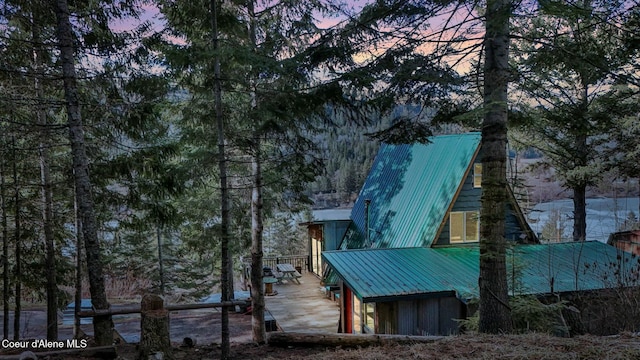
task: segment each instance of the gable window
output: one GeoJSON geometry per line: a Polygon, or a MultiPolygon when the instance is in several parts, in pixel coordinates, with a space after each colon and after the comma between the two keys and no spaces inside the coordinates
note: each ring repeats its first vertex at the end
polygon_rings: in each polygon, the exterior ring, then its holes
{"type": "Polygon", "coordinates": [[[482,179],[482,164],[480,163],[476,163],[475,165],[474,163],[473,183],[473,187],[475,188],[479,188],[481,187],[482,179]]]}
{"type": "Polygon", "coordinates": [[[450,212],[450,243],[456,243],[475,242],[479,241],[479,211],[470,211],[466,212],[450,212]]]}

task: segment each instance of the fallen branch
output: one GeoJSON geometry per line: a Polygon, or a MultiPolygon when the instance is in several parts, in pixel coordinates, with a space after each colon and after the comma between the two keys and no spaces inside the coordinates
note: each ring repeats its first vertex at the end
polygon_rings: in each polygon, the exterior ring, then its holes
{"type": "Polygon", "coordinates": [[[278,347],[290,346],[315,347],[315,346],[332,347],[359,347],[376,346],[388,344],[402,344],[425,343],[433,342],[445,338],[442,336],[420,336],[398,335],[376,334],[345,334],[341,333],[331,334],[310,333],[302,332],[272,332],[268,334],[268,344],[272,346],[280,346],[278,347]]]}

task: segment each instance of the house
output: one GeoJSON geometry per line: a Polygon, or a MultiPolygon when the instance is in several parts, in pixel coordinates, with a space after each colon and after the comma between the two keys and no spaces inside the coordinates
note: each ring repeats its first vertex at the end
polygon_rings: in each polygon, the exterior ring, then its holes
{"type": "MultiPolygon", "coordinates": [[[[432,137],[430,144],[394,145],[383,144],[374,160],[370,171],[351,213],[351,223],[341,244],[342,249],[423,247],[454,244],[475,243],[479,238],[479,217],[481,190],[482,165],[480,161],[480,132],[432,137]]],[[[509,240],[530,243],[538,242],[511,192],[510,201],[506,209],[506,235],[509,240]]]]}
{"type": "Polygon", "coordinates": [[[624,231],[613,233],[609,236],[607,244],[614,246],[619,249],[636,255],[640,255],[640,229],[624,231]]]}
{"type": "Polygon", "coordinates": [[[325,251],[336,250],[345,233],[350,221],[351,208],[346,209],[330,209],[314,210],[310,221],[300,223],[299,225],[308,227],[308,244],[310,257],[309,262],[309,271],[321,277],[323,270],[323,264],[321,254],[325,251]]]}
{"type": "MultiPolygon", "coordinates": [[[[434,136],[430,144],[382,145],[351,213],[351,222],[337,251],[325,251],[322,256],[328,265],[324,283],[339,287],[341,311],[340,332],[421,335],[446,335],[458,332],[458,323],[454,320],[468,317],[469,300],[478,297],[479,249],[479,217],[482,180],[480,133],[434,136]]],[[[505,234],[511,245],[508,255],[511,294],[553,294],[601,289],[614,279],[605,273],[611,269],[610,264],[621,258],[615,248],[596,242],[541,245],[527,223],[511,191],[505,210],[505,234]]]]}

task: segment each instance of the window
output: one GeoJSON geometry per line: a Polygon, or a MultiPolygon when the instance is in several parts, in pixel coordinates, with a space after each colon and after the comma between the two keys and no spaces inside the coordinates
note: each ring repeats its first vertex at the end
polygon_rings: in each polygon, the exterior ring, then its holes
{"type": "Polygon", "coordinates": [[[475,164],[474,165],[473,184],[474,189],[475,188],[479,188],[481,187],[482,177],[482,165],[481,163],[477,163],[475,164]]]}
{"type": "Polygon", "coordinates": [[[479,241],[479,211],[470,211],[468,212],[451,212],[450,217],[450,242],[454,243],[475,242],[479,241]]]}
{"type": "Polygon", "coordinates": [[[322,269],[323,267],[321,254],[324,249],[324,244],[322,234],[322,225],[310,225],[311,244],[311,248],[312,268],[313,272],[318,275],[322,275],[322,269]]]}
{"type": "Polygon", "coordinates": [[[364,329],[366,333],[375,333],[375,303],[365,303],[364,306],[364,329]]]}
{"type": "Polygon", "coordinates": [[[362,312],[361,303],[359,299],[356,295],[353,295],[353,333],[362,333],[362,312]]]}

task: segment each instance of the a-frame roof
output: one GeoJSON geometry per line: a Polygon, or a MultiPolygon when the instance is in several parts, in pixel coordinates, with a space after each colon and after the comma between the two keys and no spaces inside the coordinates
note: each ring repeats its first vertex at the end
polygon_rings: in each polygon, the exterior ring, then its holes
{"type": "Polygon", "coordinates": [[[442,221],[480,147],[481,134],[477,132],[463,134],[436,136],[430,139],[432,143],[424,144],[396,145],[382,144],[364,185],[352,210],[351,217],[352,222],[339,248],[344,249],[430,247],[442,221]],[[369,211],[369,241],[367,242],[365,231],[365,200],[370,200],[369,211]]]}

